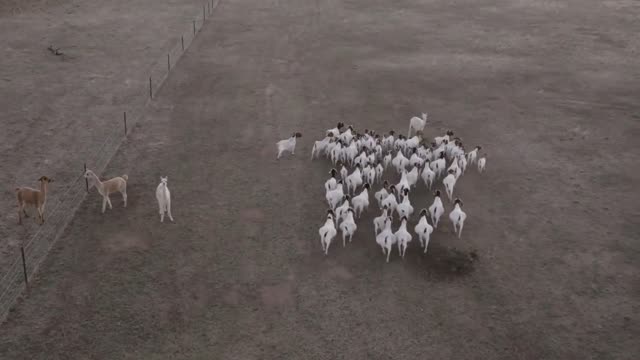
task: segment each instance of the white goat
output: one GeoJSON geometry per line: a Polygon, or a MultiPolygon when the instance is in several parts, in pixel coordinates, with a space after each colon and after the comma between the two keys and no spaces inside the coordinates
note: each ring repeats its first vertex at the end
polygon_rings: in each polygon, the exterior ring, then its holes
{"type": "Polygon", "coordinates": [[[41,176],[38,180],[40,183],[40,191],[29,187],[19,187],[15,189],[17,202],[18,202],[18,224],[22,224],[22,215],[29,217],[25,208],[28,206],[33,206],[36,210],[37,214],[36,221],[40,220],[40,226],[45,222],[44,215],[44,210],[47,196],[48,184],[54,182],[54,180],[45,176],[41,176]]]}
{"type": "Polygon", "coordinates": [[[468,164],[467,160],[464,154],[464,153],[458,155],[457,159],[460,170],[461,168],[462,174],[463,175],[464,175],[466,168],[468,164]]]}
{"type": "Polygon", "coordinates": [[[383,254],[386,254],[386,262],[388,263],[392,247],[396,243],[396,239],[395,235],[391,229],[391,225],[392,221],[391,217],[388,217],[385,222],[385,226],[383,230],[378,234],[376,238],[376,242],[381,246],[383,254]]]}
{"type": "Polygon", "coordinates": [[[326,132],[328,137],[329,136],[338,137],[340,134],[340,130],[344,127],[344,123],[340,122],[338,122],[336,127],[331,129],[328,129],[326,132]]]}
{"type": "Polygon", "coordinates": [[[381,215],[373,219],[374,226],[374,230],[376,237],[380,231],[382,231],[385,225],[385,221],[387,220],[388,216],[388,209],[385,207],[383,210],[381,215]]]}
{"type": "Polygon", "coordinates": [[[385,150],[388,151],[392,150],[394,146],[395,141],[394,137],[395,133],[392,129],[389,133],[389,135],[384,137],[382,141],[382,145],[385,150]]]}
{"type": "Polygon", "coordinates": [[[404,255],[405,255],[408,244],[412,239],[412,235],[407,231],[407,217],[401,217],[401,223],[400,228],[396,231],[394,235],[396,239],[398,246],[399,255],[404,259],[404,255]]]}
{"type": "Polygon", "coordinates": [[[387,180],[383,181],[383,186],[381,190],[377,191],[374,195],[374,196],[378,203],[379,208],[382,209],[382,202],[388,195],[388,188],[389,184],[387,180]]]}
{"type": "Polygon", "coordinates": [[[444,136],[440,137],[436,137],[435,140],[436,145],[439,146],[444,142],[445,143],[449,141],[450,137],[454,135],[453,131],[449,130],[448,130],[444,136]]]}
{"type": "Polygon", "coordinates": [[[384,171],[382,164],[378,163],[375,168],[376,182],[380,182],[382,179],[382,178],[384,171]]]}
{"type": "Polygon", "coordinates": [[[418,167],[413,167],[412,170],[407,173],[406,178],[407,176],[407,181],[410,187],[415,187],[419,178],[419,171],[418,167]]]}
{"type": "Polygon", "coordinates": [[[170,192],[167,185],[168,177],[164,177],[160,176],[160,183],[156,189],[156,198],[158,202],[160,218],[162,224],[166,212],[171,222],[174,222],[171,212],[171,201],[170,192]]]}
{"type": "Polygon", "coordinates": [[[368,208],[369,204],[369,196],[368,191],[370,187],[369,183],[365,183],[362,192],[356,196],[352,198],[352,202],[357,218],[360,218],[362,212],[368,208]]]}
{"type": "Polygon", "coordinates": [[[469,163],[469,165],[473,165],[476,162],[479,150],[483,149],[482,148],[481,146],[476,146],[474,149],[467,154],[467,158],[469,163]]]}
{"type": "Polygon", "coordinates": [[[279,159],[283,153],[289,152],[293,155],[294,155],[296,143],[296,139],[302,136],[302,134],[298,132],[294,133],[293,133],[291,137],[287,139],[281,140],[280,141],[276,143],[278,152],[277,157],[277,159],[279,159]]]}
{"type": "Polygon", "coordinates": [[[320,155],[320,154],[325,152],[330,142],[333,137],[333,133],[328,133],[326,137],[322,140],[318,141],[315,141],[312,150],[311,158],[312,160],[320,155]]]}
{"type": "Polygon", "coordinates": [[[486,160],[487,154],[485,153],[478,161],[478,169],[479,173],[485,172],[484,171],[486,164],[486,160]]]}
{"type": "Polygon", "coordinates": [[[376,180],[377,176],[376,177],[376,172],[375,168],[374,168],[369,165],[367,165],[364,170],[364,177],[366,182],[370,184],[374,184],[376,180]]]}
{"type": "Polygon", "coordinates": [[[327,212],[327,217],[325,222],[323,226],[319,228],[319,233],[323,251],[324,251],[326,256],[328,253],[328,249],[331,243],[335,237],[337,233],[335,226],[334,219],[334,213],[330,208],[327,212]]]}
{"type": "Polygon", "coordinates": [[[389,193],[386,198],[382,201],[382,205],[383,209],[384,207],[388,208],[390,212],[388,216],[393,217],[393,213],[396,209],[398,204],[397,202],[396,195],[395,196],[396,189],[394,185],[389,186],[389,193]]]}
{"type": "Polygon", "coordinates": [[[336,178],[337,172],[334,167],[332,168],[329,173],[330,173],[331,177],[326,181],[324,185],[326,192],[333,190],[337,187],[337,182],[336,178]]]}
{"type": "Polygon", "coordinates": [[[338,205],[339,202],[343,199],[344,195],[344,191],[343,187],[342,180],[339,180],[336,189],[328,191],[325,196],[327,201],[330,208],[331,209],[335,209],[338,205]]]}
{"type": "Polygon", "coordinates": [[[441,193],[438,189],[434,194],[434,200],[432,204],[429,208],[429,211],[431,218],[434,229],[435,227],[436,229],[440,218],[444,212],[444,208],[440,197],[441,193]]]}
{"type": "Polygon", "coordinates": [[[350,200],[350,196],[345,194],[343,204],[335,209],[336,221],[336,225],[338,225],[341,220],[343,220],[347,212],[351,206],[349,200],[350,200]]]}
{"type": "Polygon", "coordinates": [[[410,119],[410,124],[408,133],[407,137],[411,137],[412,131],[418,132],[419,131],[423,131],[427,121],[427,118],[428,114],[426,113],[422,113],[422,118],[417,117],[415,116],[410,119]]]}
{"type": "Polygon", "coordinates": [[[384,168],[387,169],[391,163],[392,161],[392,154],[390,150],[384,157],[383,160],[384,168]]]}
{"type": "Polygon", "coordinates": [[[436,176],[436,177],[440,177],[441,175],[444,171],[446,167],[446,163],[445,156],[443,152],[440,152],[440,157],[436,160],[430,163],[430,167],[433,172],[435,172],[436,176]]]}
{"type": "Polygon", "coordinates": [[[450,202],[454,200],[452,198],[454,187],[456,183],[457,179],[455,175],[455,170],[451,169],[449,169],[449,174],[443,179],[443,183],[445,188],[445,190],[450,202]]]}
{"type": "Polygon", "coordinates": [[[424,163],[424,159],[419,156],[417,149],[414,149],[412,156],[411,156],[409,161],[409,165],[413,167],[422,167],[424,163]]]}
{"type": "Polygon", "coordinates": [[[343,247],[346,246],[346,237],[349,236],[349,242],[352,242],[352,237],[356,230],[357,230],[357,226],[354,220],[354,210],[351,208],[349,208],[342,223],[339,226],[342,234],[343,242],[343,247]]]}
{"type": "Polygon", "coordinates": [[[106,209],[106,205],[108,204],[110,209],[112,209],[112,205],[109,198],[109,194],[116,192],[121,192],[123,199],[125,209],[127,206],[127,193],[126,193],[128,177],[127,175],[123,175],[120,177],[115,177],[111,179],[101,182],[95,173],[91,170],[87,170],[84,175],[85,178],[89,180],[90,186],[94,185],[98,190],[99,194],[103,197],[102,209],[102,213],[104,213],[106,209]]]}
{"type": "Polygon", "coordinates": [[[354,171],[349,175],[348,174],[346,182],[347,188],[347,193],[352,194],[350,193],[355,193],[355,192],[357,188],[358,187],[363,184],[362,172],[361,171],[360,165],[356,165],[356,167],[354,171]]]}
{"type": "Polygon", "coordinates": [[[421,176],[425,184],[428,188],[430,190],[435,179],[436,173],[432,170],[431,169],[429,165],[431,163],[427,162],[426,162],[423,170],[421,176]]]}
{"type": "Polygon", "coordinates": [[[342,180],[346,181],[346,179],[348,175],[348,170],[345,165],[342,165],[340,172],[341,178],[342,180]]]}
{"type": "Polygon", "coordinates": [[[399,218],[405,217],[408,218],[412,215],[414,210],[410,202],[408,194],[409,194],[409,189],[404,189],[403,195],[404,195],[401,203],[397,205],[396,210],[398,214],[399,218]]]}
{"type": "Polygon", "coordinates": [[[414,228],[415,232],[418,236],[421,245],[424,249],[424,253],[426,253],[430,239],[430,236],[433,231],[433,227],[428,223],[427,218],[427,209],[422,209],[420,213],[420,219],[418,224],[414,228]]]}
{"type": "Polygon", "coordinates": [[[453,223],[454,233],[457,233],[459,239],[460,238],[466,217],[466,213],[463,212],[461,208],[464,205],[460,199],[456,198],[454,203],[455,205],[454,210],[450,211],[449,217],[452,223],[453,223]]]}

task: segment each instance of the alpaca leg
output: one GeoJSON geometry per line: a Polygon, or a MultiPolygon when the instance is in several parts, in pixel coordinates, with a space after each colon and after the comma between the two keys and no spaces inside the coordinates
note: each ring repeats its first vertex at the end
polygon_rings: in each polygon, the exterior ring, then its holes
{"type": "Polygon", "coordinates": [[[38,208],[38,216],[40,219],[40,225],[44,224],[44,206],[42,206],[38,208]]]}
{"type": "Polygon", "coordinates": [[[128,198],[126,191],[125,191],[123,193],[122,191],[122,195],[125,209],[127,206],[127,196],[128,198]]]}
{"type": "Polygon", "coordinates": [[[171,213],[171,207],[170,203],[167,203],[167,214],[171,222],[174,222],[174,220],[171,213]]]}
{"type": "Polygon", "coordinates": [[[105,213],[107,202],[107,197],[105,196],[103,196],[102,211],[103,215],[105,213]]]}
{"type": "Polygon", "coordinates": [[[112,209],[112,204],[109,197],[107,195],[107,202],[109,206],[110,209],[112,209]]]}

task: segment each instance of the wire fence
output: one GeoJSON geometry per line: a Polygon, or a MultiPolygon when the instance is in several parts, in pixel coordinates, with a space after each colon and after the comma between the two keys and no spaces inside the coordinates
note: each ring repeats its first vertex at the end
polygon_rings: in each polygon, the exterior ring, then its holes
{"type": "Polygon", "coordinates": [[[206,0],[198,14],[186,25],[177,43],[152,65],[149,70],[147,79],[139,80],[139,84],[146,84],[138,97],[127,106],[131,107],[127,111],[114,114],[114,121],[121,122],[122,126],[112,126],[113,131],[95,151],[85,157],[86,163],[78,165],[77,176],[66,184],[62,193],[53,204],[47,202],[46,220],[28,240],[24,241],[15,259],[0,278],[0,324],[4,321],[17,301],[25,292],[29,293],[30,285],[39,267],[65,228],[72,218],[88,192],[88,187],[83,175],[89,163],[92,170],[98,174],[103,172],[122,142],[144,113],[147,107],[181,57],[197,35],[218,5],[221,0],[206,0]]]}

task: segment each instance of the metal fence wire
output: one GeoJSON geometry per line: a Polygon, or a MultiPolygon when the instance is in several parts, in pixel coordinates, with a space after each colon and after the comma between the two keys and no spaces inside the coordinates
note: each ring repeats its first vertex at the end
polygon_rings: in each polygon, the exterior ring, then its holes
{"type": "Polygon", "coordinates": [[[147,79],[141,79],[139,83],[145,84],[143,92],[128,104],[129,108],[124,114],[121,110],[115,111],[113,121],[122,123],[121,127],[112,127],[113,131],[93,153],[87,154],[85,164],[78,164],[76,171],[70,170],[71,179],[67,181],[61,194],[57,199],[47,203],[48,210],[45,214],[45,223],[20,247],[7,271],[0,276],[0,323],[4,322],[12,308],[29,287],[29,283],[35,276],[39,267],[74,215],[87,193],[83,174],[87,164],[98,174],[103,172],[123,141],[142,116],[150,102],[155,96],[172,70],[219,4],[220,0],[207,0],[194,18],[185,27],[176,43],[168,52],[153,63],[149,70],[147,79]]]}

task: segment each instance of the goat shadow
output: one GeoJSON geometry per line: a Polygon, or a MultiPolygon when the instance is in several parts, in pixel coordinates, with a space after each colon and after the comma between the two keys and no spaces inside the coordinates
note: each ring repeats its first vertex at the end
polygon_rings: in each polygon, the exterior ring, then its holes
{"type": "Polygon", "coordinates": [[[418,251],[411,249],[405,256],[405,261],[409,267],[428,279],[443,281],[450,281],[465,277],[471,274],[475,271],[475,265],[479,259],[476,249],[468,251],[460,250],[454,247],[447,247],[431,243],[428,247],[428,251],[425,255],[422,248],[418,251]]]}

